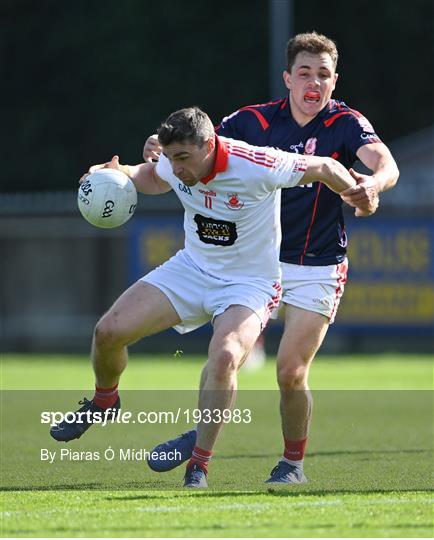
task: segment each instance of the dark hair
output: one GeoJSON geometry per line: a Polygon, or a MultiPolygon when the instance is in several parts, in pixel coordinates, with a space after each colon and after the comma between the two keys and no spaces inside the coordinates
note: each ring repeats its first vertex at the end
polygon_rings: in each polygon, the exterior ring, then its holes
{"type": "Polygon", "coordinates": [[[328,53],[331,57],[335,69],[336,69],[338,58],[338,53],[336,45],[334,41],[323,35],[316,32],[312,32],[308,33],[297,34],[296,36],[288,41],[286,50],[287,62],[287,70],[290,72],[294,64],[297,53],[304,52],[311,54],[316,55],[323,53],[328,53]]]}
{"type": "Polygon", "coordinates": [[[157,130],[158,140],[162,146],[166,146],[174,142],[188,142],[201,147],[208,140],[214,135],[214,128],[209,116],[198,107],[189,107],[173,112],[160,126],[157,130]]]}

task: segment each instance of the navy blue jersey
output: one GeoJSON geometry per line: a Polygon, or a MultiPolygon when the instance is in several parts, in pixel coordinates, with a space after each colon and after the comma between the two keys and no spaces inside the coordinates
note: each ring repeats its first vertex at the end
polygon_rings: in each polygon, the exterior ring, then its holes
{"type": "MultiPolygon", "coordinates": [[[[322,111],[304,127],[300,127],[293,118],[290,109],[288,97],[270,103],[247,106],[226,117],[216,129],[217,134],[230,138],[242,140],[253,145],[275,147],[286,151],[321,156],[329,156],[341,162],[346,168],[350,168],[357,159],[356,152],[362,146],[370,143],[381,142],[367,119],[357,111],[349,108],[345,103],[332,99],[322,111]]],[[[345,256],[347,242],[342,211],[342,198],[321,183],[315,183],[311,185],[282,190],[282,205],[281,214],[282,240],[280,261],[311,266],[323,266],[342,262],[345,256]]]]}

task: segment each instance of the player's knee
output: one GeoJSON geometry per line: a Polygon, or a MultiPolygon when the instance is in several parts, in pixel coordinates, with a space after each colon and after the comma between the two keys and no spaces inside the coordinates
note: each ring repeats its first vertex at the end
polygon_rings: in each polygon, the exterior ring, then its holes
{"type": "Polygon", "coordinates": [[[123,345],[121,336],[120,336],[113,319],[109,314],[107,314],[101,318],[98,322],[95,327],[94,334],[94,338],[95,346],[100,349],[109,349],[114,348],[118,346],[123,345]]]}
{"type": "Polygon", "coordinates": [[[237,371],[239,361],[238,356],[232,349],[228,348],[222,348],[213,360],[212,365],[209,366],[208,371],[212,371],[213,377],[218,381],[224,381],[233,376],[237,371]]]}
{"type": "Polygon", "coordinates": [[[290,364],[282,365],[278,366],[277,373],[277,379],[279,386],[281,390],[287,390],[304,389],[307,383],[308,368],[305,364],[301,364],[290,364]]]}

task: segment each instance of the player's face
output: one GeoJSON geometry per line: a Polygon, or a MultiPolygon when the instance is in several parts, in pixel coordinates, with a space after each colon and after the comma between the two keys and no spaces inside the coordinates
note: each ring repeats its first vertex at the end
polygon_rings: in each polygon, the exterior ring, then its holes
{"type": "Polygon", "coordinates": [[[290,90],[290,103],[292,113],[295,119],[300,125],[304,125],[316,116],[325,106],[330,99],[336,84],[337,77],[331,56],[327,53],[316,55],[309,54],[305,52],[302,52],[297,55],[293,66],[291,72],[285,71],[283,75],[286,87],[290,90]]]}
{"type": "Polygon", "coordinates": [[[210,174],[213,165],[212,161],[214,146],[215,148],[214,140],[210,139],[204,143],[201,147],[195,144],[175,142],[162,148],[162,152],[168,159],[171,165],[173,173],[176,176],[187,186],[193,186],[199,182],[202,178],[210,174]]]}

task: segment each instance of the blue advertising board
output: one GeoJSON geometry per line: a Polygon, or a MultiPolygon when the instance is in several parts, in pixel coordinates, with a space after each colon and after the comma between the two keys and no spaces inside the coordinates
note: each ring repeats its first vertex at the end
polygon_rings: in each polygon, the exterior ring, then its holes
{"type": "Polygon", "coordinates": [[[184,248],[184,235],[182,214],[171,215],[163,214],[161,216],[155,217],[136,217],[129,225],[129,244],[128,249],[129,255],[128,274],[129,284],[131,284],[151,270],[164,263],[180,249],[184,248]]]}
{"type": "Polygon", "coordinates": [[[342,300],[337,321],[340,328],[351,327],[377,332],[396,331],[434,333],[434,221],[430,219],[381,219],[376,217],[351,221],[349,229],[349,282],[342,300]]]}
{"type": "MultiPolygon", "coordinates": [[[[416,334],[434,334],[434,219],[375,218],[351,220],[349,227],[349,278],[336,321],[335,329],[343,332],[378,333],[400,332],[416,334]]],[[[137,217],[131,223],[129,231],[129,279],[131,283],[168,259],[184,245],[183,221],[180,214],[162,214],[156,217],[137,217]]]]}

